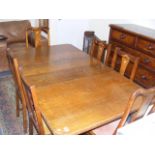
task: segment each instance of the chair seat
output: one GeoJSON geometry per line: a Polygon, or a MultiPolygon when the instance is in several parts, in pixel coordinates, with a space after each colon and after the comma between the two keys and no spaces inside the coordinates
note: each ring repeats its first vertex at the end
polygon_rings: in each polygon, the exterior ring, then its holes
{"type": "Polygon", "coordinates": [[[120,119],[115,121],[114,121],[105,125],[95,129],[90,132],[92,132],[97,135],[112,135],[114,132],[117,126],[120,121],[120,119]]]}

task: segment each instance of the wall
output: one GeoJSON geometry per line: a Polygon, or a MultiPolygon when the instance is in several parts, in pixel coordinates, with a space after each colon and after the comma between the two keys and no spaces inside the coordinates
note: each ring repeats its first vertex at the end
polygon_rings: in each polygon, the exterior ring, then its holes
{"type": "Polygon", "coordinates": [[[50,20],[50,27],[51,41],[51,45],[67,43],[73,44],[75,46],[81,49],[82,49],[83,39],[83,35],[84,31],[89,30],[95,31],[96,35],[100,38],[104,40],[108,40],[109,32],[109,24],[114,24],[118,23],[123,24],[127,23],[140,25],[142,26],[149,27],[155,29],[155,20],[127,20],[105,19],[99,19],[75,20],[58,20],[54,19],[56,20],[50,20]]]}
{"type": "MultiPolygon", "coordinates": [[[[155,20],[126,20],[120,19],[122,20],[110,19],[94,19],[76,20],[65,20],[51,19],[49,23],[50,23],[50,41],[51,45],[59,44],[63,44],[67,43],[72,44],[77,47],[81,49],[82,49],[83,41],[83,37],[84,31],[89,30],[95,31],[95,34],[100,38],[104,40],[108,40],[109,32],[109,24],[121,23],[122,24],[128,23],[135,24],[143,26],[148,27],[155,29],[155,20]]],[[[35,19],[29,19],[31,22],[32,26],[37,26],[38,24],[37,20],[35,19]]],[[[17,20],[22,20],[20,19],[0,19],[0,22],[6,21],[17,20]]]]}
{"type": "Polygon", "coordinates": [[[75,45],[77,47],[81,48],[83,43],[83,32],[88,29],[89,25],[89,24],[88,20],[50,20],[50,30],[51,40],[50,40],[52,45],[58,44],[62,44],[67,43],[75,45]]]}
{"type": "Polygon", "coordinates": [[[126,24],[124,23],[133,24],[140,25],[146,27],[152,28],[155,29],[155,20],[110,20],[106,19],[108,20],[90,20],[89,22],[89,26],[91,30],[94,30],[97,36],[104,40],[108,40],[109,32],[109,24],[126,24]]]}

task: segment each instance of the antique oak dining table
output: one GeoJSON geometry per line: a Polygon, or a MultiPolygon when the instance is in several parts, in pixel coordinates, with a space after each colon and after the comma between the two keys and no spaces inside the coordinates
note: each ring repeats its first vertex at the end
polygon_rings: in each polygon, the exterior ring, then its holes
{"type": "MultiPolygon", "coordinates": [[[[36,48],[18,48],[11,52],[12,55],[17,58],[19,63],[23,67],[22,71],[25,78],[30,85],[35,85],[39,103],[39,108],[44,116],[49,125],[52,132],[57,135],[74,134],[81,134],[103,125],[107,123],[117,119],[121,117],[126,106],[129,98],[132,93],[141,87],[127,78],[121,75],[107,66],[98,62],[96,59],[91,57],[77,48],[72,45],[68,44],[63,44],[61,45],[55,45],[47,47],[36,48]]],[[[134,106],[133,110],[137,109],[139,105],[139,101],[134,106]]]]}

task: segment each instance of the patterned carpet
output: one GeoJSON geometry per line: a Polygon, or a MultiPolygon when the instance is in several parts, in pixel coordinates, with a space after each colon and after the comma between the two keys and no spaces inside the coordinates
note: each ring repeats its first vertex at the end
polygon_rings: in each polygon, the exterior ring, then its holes
{"type": "Polygon", "coordinates": [[[3,134],[8,135],[19,135],[24,134],[22,126],[22,115],[19,116],[21,117],[16,117],[16,108],[15,95],[15,91],[14,82],[11,75],[6,77],[0,78],[0,128],[1,126],[3,130],[3,134]]]}

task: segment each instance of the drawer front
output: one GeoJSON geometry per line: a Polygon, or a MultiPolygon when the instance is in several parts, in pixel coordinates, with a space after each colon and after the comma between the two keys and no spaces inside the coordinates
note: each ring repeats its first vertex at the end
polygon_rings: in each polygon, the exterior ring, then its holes
{"type": "Polygon", "coordinates": [[[123,50],[127,52],[125,53],[130,53],[130,54],[140,58],[140,62],[138,63],[142,64],[142,66],[149,69],[153,71],[154,70],[155,72],[155,58],[145,54],[141,52],[134,50],[131,49],[127,50],[123,50]]]}
{"type": "Polygon", "coordinates": [[[112,41],[113,47],[113,51],[115,47],[119,47],[127,53],[128,53],[135,56],[140,58],[140,65],[141,63],[143,67],[148,68],[153,71],[155,72],[155,58],[141,52],[136,50],[134,50],[130,48],[124,47],[123,45],[113,42],[112,41]]]}
{"type": "Polygon", "coordinates": [[[135,80],[135,81],[141,85],[146,88],[149,88],[155,86],[155,74],[151,72],[150,72],[147,70],[143,68],[139,67],[136,73],[135,80]]]}
{"type": "Polygon", "coordinates": [[[143,51],[148,54],[150,55],[150,54],[154,56],[155,56],[155,43],[141,38],[140,37],[137,41],[136,48],[143,51]]]}
{"type": "Polygon", "coordinates": [[[149,56],[141,53],[139,53],[140,61],[140,63],[144,65],[146,68],[150,68],[150,69],[155,71],[155,58],[149,56]]]}
{"type": "Polygon", "coordinates": [[[117,30],[111,30],[111,39],[119,42],[129,46],[134,46],[135,41],[135,37],[129,34],[127,34],[123,32],[121,32],[117,30]]]}

